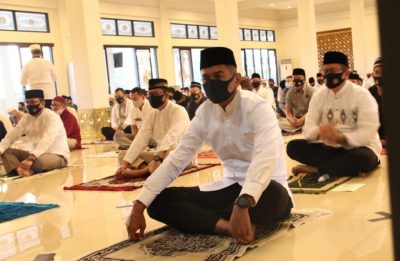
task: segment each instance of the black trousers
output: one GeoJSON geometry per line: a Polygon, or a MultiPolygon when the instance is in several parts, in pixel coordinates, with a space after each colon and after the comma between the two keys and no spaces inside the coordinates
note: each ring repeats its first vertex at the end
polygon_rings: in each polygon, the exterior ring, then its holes
{"type": "MultiPolygon", "coordinates": [[[[200,191],[199,187],[174,187],[168,188],[160,193],[149,207],[148,212],[149,216],[168,225],[176,228],[184,232],[195,233],[214,234],[216,223],[221,218],[229,220],[234,206],[234,201],[238,197],[242,188],[237,182],[235,184],[217,191],[200,191]]],[[[291,199],[286,189],[273,179],[260,198],[256,206],[249,210],[251,221],[254,224],[265,225],[286,219],[288,217],[293,206],[291,199]]]]}
{"type": "MultiPolygon", "coordinates": [[[[103,127],[101,130],[102,135],[107,139],[105,140],[111,140],[112,142],[115,132],[115,130],[113,128],[109,127],[103,127]]],[[[131,133],[131,125],[129,125],[124,129],[124,133],[131,133]]]]}
{"type": "Polygon", "coordinates": [[[318,170],[319,174],[329,174],[332,176],[356,176],[360,172],[368,172],[374,170],[380,163],[379,159],[373,151],[367,147],[363,147],[347,150],[343,148],[337,148],[329,147],[325,145],[317,143],[309,143],[305,140],[299,139],[290,141],[287,146],[287,153],[289,157],[305,165],[316,167],[318,170]]]}

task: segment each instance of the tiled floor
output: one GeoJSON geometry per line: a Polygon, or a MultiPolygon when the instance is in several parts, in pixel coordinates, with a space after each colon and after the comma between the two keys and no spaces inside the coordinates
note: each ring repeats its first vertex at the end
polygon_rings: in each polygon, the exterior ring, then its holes
{"type": "MultiPolygon", "coordinates": [[[[118,206],[129,205],[141,189],[129,192],[64,191],[63,187],[111,175],[115,172],[118,162],[117,158],[86,158],[82,156],[115,149],[115,145],[90,145],[86,150],[73,152],[70,165],[74,166],[59,173],[20,179],[0,184],[0,200],[59,204],[62,207],[0,224],[0,260],[32,260],[40,253],[56,253],[60,260],[74,260],[96,250],[126,239],[125,220],[131,208],[115,208],[118,206]]],[[[329,192],[324,195],[312,195],[294,194],[296,208],[323,208],[333,211],[333,215],[321,218],[288,232],[265,246],[248,251],[240,260],[246,261],[283,260],[346,260],[350,261],[359,260],[393,260],[391,234],[391,220],[372,222],[367,220],[381,217],[374,212],[380,211],[389,212],[388,182],[386,158],[382,158],[382,165],[375,171],[367,176],[352,179],[347,183],[361,183],[366,185],[354,192],[329,192]]],[[[216,167],[181,177],[174,181],[173,185],[189,186],[212,181],[221,177],[220,167],[216,167]]],[[[147,231],[156,228],[163,224],[147,218],[147,231]]],[[[297,163],[288,158],[287,163],[288,170],[297,163]]],[[[292,137],[284,137],[288,140],[292,137]]]]}

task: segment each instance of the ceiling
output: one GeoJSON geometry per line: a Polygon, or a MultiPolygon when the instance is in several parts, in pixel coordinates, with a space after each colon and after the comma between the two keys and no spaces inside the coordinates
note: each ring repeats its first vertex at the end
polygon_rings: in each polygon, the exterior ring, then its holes
{"type": "MultiPolygon", "coordinates": [[[[245,17],[264,18],[271,17],[271,19],[288,18],[297,17],[297,0],[238,0],[238,5],[239,15],[245,17]]],[[[143,6],[157,8],[161,2],[165,2],[170,9],[178,10],[202,12],[205,13],[214,13],[214,0],[137,0],[100,0],[100,2],[105,2],[132,5],[143,6]]],[[[352,0],[314,0],[316,13],[320,14],[339,11],[349,10],[350,2],[352,0]]],[[[366,6],[374,6],[377,0],[364,0],[366,6]]]]}

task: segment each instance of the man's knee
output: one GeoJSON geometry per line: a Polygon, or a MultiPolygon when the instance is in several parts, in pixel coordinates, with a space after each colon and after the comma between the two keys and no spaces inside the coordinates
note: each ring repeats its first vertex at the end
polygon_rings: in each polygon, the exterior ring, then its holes
{"type": "Polygon", "coordinates": [[[178,201],[179,188],[166,188],[157,196],[147,209],[148,213],[151,218],[158,219],[159,216],[162,215],[163,211],[163,207],[165,207],[170,202],[174,202],[178,201]]]}
{"type": "Polygon", "coordinates": [[[307,146],[307,142],[305,140],[297,139],[298,140],[293,140],[288,143],[287,146],[286,151],[287,149],[287,155],[291,158],[293,159],[297,158],[298,153],[304,149],[302,149],[306,144],[307,146]]]}

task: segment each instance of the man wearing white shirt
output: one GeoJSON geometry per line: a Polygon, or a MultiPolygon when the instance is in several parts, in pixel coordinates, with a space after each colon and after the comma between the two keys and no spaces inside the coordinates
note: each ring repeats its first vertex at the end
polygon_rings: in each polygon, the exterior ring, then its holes
{"type": "Polygon", "coordinates": [[[105,137],[113,136],[113,140],[117,142],[117,139],[119,135],[131,134],[131,113],[133,106],[132,101],[126,97],[124,89],[118,87],[115,91],[115,98],[116,104],[113,105],[111,109],[111,127],[104,127],[100,130],[105,137]]]}
{"type": "Polygon", "coordinates": [[[137,135],[131,144],[122,162],[120,167],[115,174],[117,179],[141,177],[148,175],[154,171],[158,167],[169,152],[176,148],[190,121],[186,110],[181,106],[170,101],[167,92],[167,81],[164,79],[149,79],[149,103],[153,109],[146,118],[137,135]],[[145,151],[152,137],[157,144],[156,151],[145,151]]]}
{"type": "Polygon", "coordinates": [[[322,88],[324,84],[324,79],[322,73],[318,73],[316,74],[317,80],[317,81],[314,88],[315,88],[315,91],[319,91],[321,88],[322,90],[322,88]]]}
{"type": "Polygon", "coordinates": [[[50,61],[43,59],[43,54],[40,45],[36,44],[32,44],[30,48],[32,55],[32,60],[25,64],[22,70],[20,83],[24,86],[30,86],[26,89],[31,90],[38,89],[43,90],[47,108],[50,108],[52,99],[56,96],[55,87],[54,82],[57,81],[57,76],[56,72],[55,67],[50,61]]]}
{"type": "Polygon", "coordinates": [[[25,114],[15,128],[10,131],[0,143],[0,154],[8,176],[19,176],[23,177],[42,172],[65,167],[69,161],[70,151],[68,145],[66,133],[62,122],[59,116],[51,110],[45,108],[44,95],[42,90],[29,90],[25,92],[27,108],[29,113],[25,114]],[[27,151],[10,148],[23,134],[33,145],[32,151],[27,151]]]}
{"type": "Polygon", "coordinates": [[[130,118],[131,126],[131,133],[115,133],[115,140],[119,145],[123,149],[128,149],[138,132],[139,128],[143,125],[146,115],[149,115],[154,109],[150,105],[146,97],[146,91],[136,86],[130,93],[130,98],[133,104],[130,114],[131,120],[130,118]]]}
{"type": "Polygon", "coordinates": [[[200,107],[176,150],[169,155],[158,169],[147,180],[142,191],[135,201],[130,217],[127,221],[127,228],[130,239],[137,240],[143,237],[143,233],[146,225],[143,213],[146,207],[150,216],[155,219],[189,233],[227,234],[237,239],[239,244],[247,244],[254,239],[255,226],[263,226],[286,219],[289,215],[292,207],[291,194],[287,184],[284,143],[274,112],[270,104],[256,94],[239,88],[241,77],[236,70],[236,64],[233,53],[229,48],[215,47],[202,50],[200,65],[203,84],[208,100],[200,107]],[[174,187],[166,188],[183,170],[203,144],[209,144],[223,162],[223,178],[215,182],[197,187],[174,187]]]}
{"type": "Polygon", "coordinates": [[[261,79],[259,74],[257,73],[253,73],[251,78],[253,89],[254,87],[253,91],[266,100],[272,107],[275,110],[276,105],[275,102],[274,94],[272,89],[268,87],[265,87],[261,85],[261,79]]]}
{"type": "Polygon", "coordinates": [[[324,56],[324,64],[322,69],[326,82],[326,86],[316,93],[311,100],[303,132],[305,140],[292,140],[287,146],[287,156],[305,165],[298,165],[292,169],[294,174],[302,173],[315,174],[316,178],[322,177],[326,174],[330,176],[355,176],[359,173],[372,171],[380,164],[379,157],[381,149],[381,145],[378,134],[379,120],[377,103],[367,90],[356,85],[348,80],[350,73],[347,56],[340,52],[327,52],[324,56]]]}

